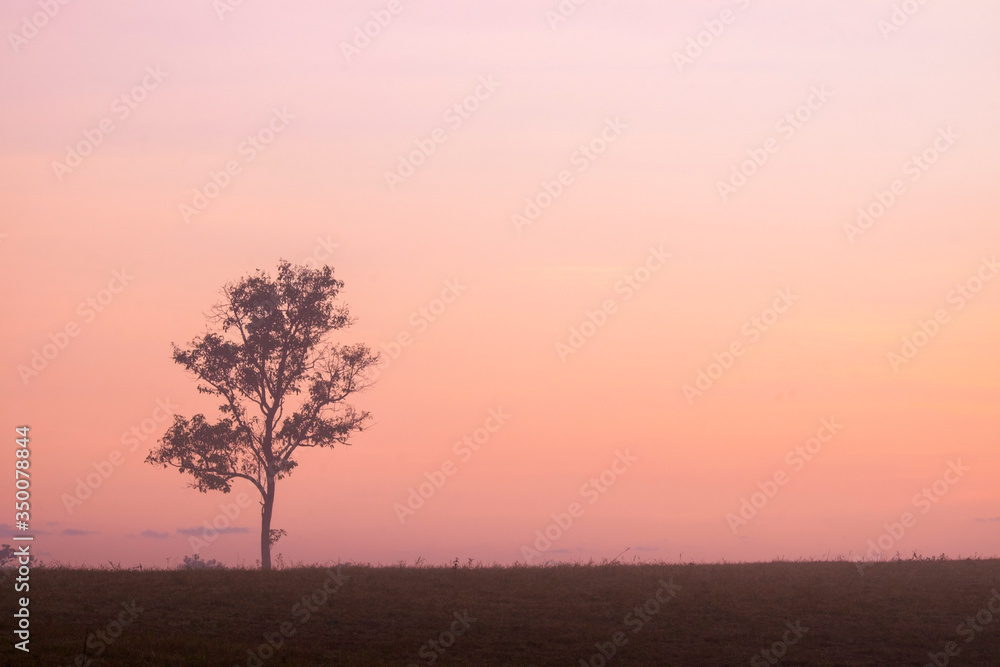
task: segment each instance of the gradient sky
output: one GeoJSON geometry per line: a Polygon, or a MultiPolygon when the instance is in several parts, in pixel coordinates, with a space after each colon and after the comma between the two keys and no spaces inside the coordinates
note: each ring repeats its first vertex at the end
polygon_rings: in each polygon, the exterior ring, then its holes
{"type": "MultiPolygon", "coordinates": [[[[167,425],[157,401],[215,415],[215,407],[171,359],[171,346],[199,335],[222,284],[279,261],[328,261],[358,322],[339,338],[391,353],[401,333],[411,338],[355,403],[375,417],[351,447],[299,453],[300,468],[279,485],[273,526],[289,533],[274,549],[288,561],[524,561],[522,549],[576,501],[583,512],[535,561],[615,557],[684,560],[858,557],[907,511],[916,517],[886,552],[994,556],[1000,543],[1000,354],[1000,281],[990,263],[1000,252],[995,196],[1000,169],[1000,6],[991,0],[930,2],[894,26],[892,0],[669,2],[591,0],[552,25],[558,1],[407,0],[366,47],[346,57],[343,46],[390,2],[245,2],[219,16],[223,0],[68,3],[46,19],[38,3],[16,0],[0,7],[0,173],[3,292],[3,420],[12,467],[15,425],[32,427],[32,522],[43,559],[72,564],[174,564],[193,550],[188,537],[242,492],[198,494],[179,473],[142,462],[167,425]],[[402,525],[394,507],[449,460],[456,472],[402,525]],[[385,176],[439,128],[444,139],[405,182],[390,187],[385,176]],[[452,447],[500,409],[511,417],[466,461],[452,447]],[[63,499],[117,451],[120,465],[71,512],[63,499]],[[232,160],[240,171],[196,216],[180,212],[232,160]],[[742,502],[783,472],[789,477],[745,524],[730,528],[742,502]],[[570,355],[557,348],[610,298],[615,311],[570,355]],[[511,220],[565,171],[562,192],[527,226],[511,220]],[[69,325],[76,333],[36,376],[18,371],[69,325]],[[762,150],[768,159],[724,202],[717,184],[762,150]],[[810,461],[794,466],[794,450],[816,436],[825,419],[843,425],[810,461]],[[580,487],[612,466],[619,451],[638,459],[601,494],[580,487]],[[911,359],[894,364],[890,356],[937,314],[944,320],[911,359]],[[862,234],[847,228],[880,197],[896,199],[862,234]],[[744,352],[721,374],[709,366],[738,340],[744,352]],[[243,143],[273,122],[282,129],[259,151],[243,143]],[[683,388],[710,370],[719,377],[690,401],[683,388]],[[448,111],[476,92],[483,97],[459,124],[448,111]],[[582,159],[579,147],[598,140],[612,121],[602,155],[582,159]],[[80,143],[89,154],[68,172],[56,166],[80,143]],[[767,310],[783,291],[795,300],[775,321],[767,310]],[[462,293],[441,311],[436,302],[451,280],[462,293]],[[702,34],[702,52],[679,66],[677,56],[702,34]],[[651,247],[671,256],[647,274],[651,247]],[[133,449],[122,440],[133,426],[145,437],[133,449]],[[630,294],[624,275],[649,278],[630,294]],[[951,462],[968,469],[942,483],[951,462]],[[913,167],[925,150],[935,163],[913,167]]],[[[199,551],[201,557],[251,565],[259,556],[257,499],[226,533],[199,551]]]]}

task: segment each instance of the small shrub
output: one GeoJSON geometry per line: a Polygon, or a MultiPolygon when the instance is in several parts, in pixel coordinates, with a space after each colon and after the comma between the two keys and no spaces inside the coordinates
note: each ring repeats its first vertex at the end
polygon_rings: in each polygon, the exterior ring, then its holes
{"type": "Polygon", "coordinates": [[[14,564],[15,554],[13,547],[8,544],[3,544],[0,548],[0,567],[6,567],[14,564]]]}
{"type": "Polygon", "coordinates": [[[202,560],[198,554],[191,556],[184,556],[183,560],[183,564],[179,565],[177,569],[188,570],[215,569],[225,569],[225,566],[221,563],[214,559],[210,559],[206,561],[202,560]]]}

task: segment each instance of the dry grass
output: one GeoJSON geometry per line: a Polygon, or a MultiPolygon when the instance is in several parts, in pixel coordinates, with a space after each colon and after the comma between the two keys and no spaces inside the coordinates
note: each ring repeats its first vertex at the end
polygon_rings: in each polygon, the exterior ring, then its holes
{"type": "MultiPolygon", "coordinates": [[[[595,644],[611,642],[616,632],[626,639],[607,665],[743,665],[784,636],[788,623],[799,622],[809,630],[787,650],[781,665],[926,665],[929,652],[941,653],[947,641],[955,641],[962,652],[951,664],[1000,665],[1000,615],[966,642],[957,627],[984,607],[1000,584],[1000,560],[914,560],[872,564],[861,574],[851,562],[784,562],[737,564],[617,564],[534,567],[342,567],[347,580],[305,623],[293,606],[331,580],[325,568],[297,568],[264,572],[250,570],[150,571],[42,568],[31,571],[32,652],[29,657],[14,650],[9,638],[0,649],[0,662],[7,664],[70,665],[84,650],[88,636],[105,627],[133,598],[144,610],[99,657],[95,656],[96,636],[88,653],[93,665],[248,665],[249,653],[287,622],[294,632],[264,665],[427,665],[433,654],[442,665],[601,665],[595,644]],[[676,595],[638,627],[634,608],[655,597],[662,580],[680,585],[676,595]],[[476,620],[444,652],[435,652],[426,643],[449,630],[457,612],[466,612],[476,620]]],[[[14,609],[14,594],[9,581],[3,586],[4,609],[14,609]]]]}

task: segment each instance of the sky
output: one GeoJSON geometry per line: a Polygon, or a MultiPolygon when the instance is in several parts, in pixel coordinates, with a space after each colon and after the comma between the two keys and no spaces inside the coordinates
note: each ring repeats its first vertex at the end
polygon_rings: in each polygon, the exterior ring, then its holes
{"type": "MultiPolygon", "coordinates": [[[[217,416],[216,405],[171,358],[171,349],[200,335],[224,284],[286,261],[333,267],[356,323],[333,340],[366,344],[383,355],[374,386],[350,399],[374,419],[349,447],[299,453],[299,468],[278,486],[273,526],[288,531],[273,551],[287,562],[551,562],[620,559],[704,561],[996,554],[1000,543],[1000,355],[1000,230],[994,208],[1000,146],[1000,6],[990,0],[921,3],[881,0],[656,2],[395,0],[337,2],[204,0],[68,3],[13,0],[0,7],[0,251],[5,459],[14,466],[17,426],[30,426],[30,527],[36,554],[52,564],[172,567],[188,555],[251,567],[259,556],[259,503],[251,486],[236,484],[229,495],[191,490],[187,476],[143,462],[176,414],[217,416]]],[[[0,520],[2,537],[19,534],[12,511],[0,520]]],[[[0,494],[16,493],[8,474],[0,494]]]]}

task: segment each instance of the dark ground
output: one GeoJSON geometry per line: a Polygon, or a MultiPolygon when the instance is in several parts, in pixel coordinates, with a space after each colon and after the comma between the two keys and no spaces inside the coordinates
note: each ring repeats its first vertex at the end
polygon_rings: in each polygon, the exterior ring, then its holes
{"type": "MultiPolygon", "coordinates": [[[[0,647],[0,663],[44,665],[447,665],[843,665],[912,665],[943,664],[1000,666],[1000,560],[912,560],[872,564],[862,574],[852,562],[784,562],[741,564],[660,564],[445,568],[345,566],[340,569],[302,568],[265,572],[250,570],[89,570],[37,567],[31,571],[31,653],[16,652],[10,631],[0,647]],[[270,652],[265,636],[281,646],[270,652]]],[[[16,605],[12,579],[8,575],[0,594],[9,629],[16,605]]]]}

